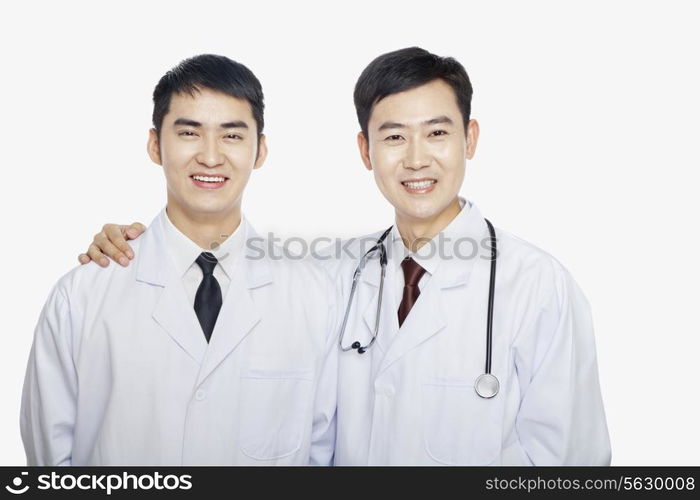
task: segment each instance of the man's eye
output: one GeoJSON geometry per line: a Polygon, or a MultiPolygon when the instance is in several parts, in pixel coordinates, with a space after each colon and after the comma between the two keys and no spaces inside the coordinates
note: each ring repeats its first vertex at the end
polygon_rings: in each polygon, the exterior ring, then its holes
{"type": "Polygon", "coordinates": [[[224,137],[227,139],[240,140],[242,140],[242,138],[240,135],[236,134],[228,134],[224,137]]]}
{"type": "Polygon", "coordinates": [[[401,137],[403,136],[397,135],[391,135],[387,137],[386,136],[385,141],[398,141],[404,138],[401,137]]]}
{"type": "Polygon", "coordinates": [[[435,130],[430,133],[430,136],[438,136],[447,135],[448,133],[447,131],[443,130],[435,130]]]}
{"type": "Polygon", "coordinates": [[[185,130],[186,131],[181,131],[177,134],[180,136],[191,137],[196,135],[193,131],[185,130]]]}

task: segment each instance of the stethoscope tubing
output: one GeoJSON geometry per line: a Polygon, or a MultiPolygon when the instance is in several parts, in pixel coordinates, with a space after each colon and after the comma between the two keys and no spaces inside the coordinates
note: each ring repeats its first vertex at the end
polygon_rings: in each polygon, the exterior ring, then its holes
{"type": "MultiPolygon", "coordinates": [[[[387,262],[387,255],[384,240],[393,228],[391,225],[381,236],[373,247],[364,254],[354,273],[350,295],[347,304],[339,336],[339,345],[342,351],[346,352],[355,349],[361,354],[365,353],[374,343],[378,335],[387,262]],[[380,251],[380,262],[381,272],[373,335],[369,343],[365,347],[358,341],[353,342],[350,347],[343,347],[343,340],[358,281],[369,257],[376,251],[380,251]]],[[[499,391],[499,383],[497,378],[491,374],[492,360],[493,320],[493,314],[495,299],[495,289],[497,250],[497,241],[494,227],[488,219],[484,219],[489,231],[491,243],[491,258],[487,312],[485,372],[476,379],[475,390],[480,397],[487,399],[493,398],[499,391]]]]}
{"type": "Polygon", "coordinates": [[[493,315],[494,304],[495,286],[496,271],[497,251],[495,231],[494,227],[488,219],[484,219],[488,227],[491,240],[491,263],[490,272],[489,291],[487,311],[487,328],[485,374],[491,374],[492,354],[492,337],[493,315]]]}

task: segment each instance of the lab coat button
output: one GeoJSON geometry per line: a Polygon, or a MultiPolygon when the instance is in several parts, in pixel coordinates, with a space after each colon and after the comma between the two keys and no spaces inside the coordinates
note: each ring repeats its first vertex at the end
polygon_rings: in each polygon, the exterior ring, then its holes
{"type": "Polygon", "coordinates": [[[206,394],[204,390],[197,390],[195,394],[195,398],[197,401],[201,401],[204,399],[205,399],[206,394]]]}

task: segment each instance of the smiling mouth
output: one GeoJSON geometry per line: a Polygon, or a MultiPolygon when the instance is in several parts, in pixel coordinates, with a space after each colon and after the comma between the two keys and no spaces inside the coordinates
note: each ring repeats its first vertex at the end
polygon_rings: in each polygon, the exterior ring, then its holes
{"type": "Polygon", "coordinates": [[[229,178],[222,176],[208,176],[196,175],[192,175],[191,178],[195,180],[203,182],[216,183],[222,183],[229,178]]]}
{"type": "Polygon", "coordinates": [[[437,180],[433,179],[423,179],[419,180],[404,181],[400,183],[409,189],[416,190],[424,190],[428,188],[437,183],[437,180]]]}
{"type": "Polygon", "coordinates": [[[195,185],[201,188],[208,189],[215,189],[223,186],[230,178],[223,176],[213,176],[201,175],[195,174],[190,176],[190,177],[195,185]]]}
{"type": "Polygon", "coordinates": [[[425,178],[421,179],[407,180],[401,182],[406,192],[411,195],[422,195],[427,194],[433,191],[438,181],[436,179],[425,178]]]}

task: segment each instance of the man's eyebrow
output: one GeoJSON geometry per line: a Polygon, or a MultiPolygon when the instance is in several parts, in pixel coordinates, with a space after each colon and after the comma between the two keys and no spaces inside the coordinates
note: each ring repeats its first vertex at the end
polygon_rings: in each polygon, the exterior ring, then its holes
{"type": "Polygon", "coordinates": [[[185,126],[197,127],[201,127],[202,125],[201,123],[194,120],[183,118],[179,118],[174,121],[174,126],[178,126],[182,125],[185,126]]]}
{"type": "MultiPolygon", "coordinates": [[[[446,124],[453,125],[454,122],[448,116],[442,115],[422,122],[422,125],[429,125],[446,124]]],[[[385,122],[377,129],[380,131],[390,129],[402,129],[406,128],[406,125],[396,122],[385,122]]]]}
{"type": "Polygon", "coordinates": [[[444,115],[442,115],[423,122],[424,125],[428,125],[445,124],[453,125],[453,121],[448,117],[444,115]]]}
{"type": "Polygon", "coordinates": [[[378,131],[380,131],[388,129],[401,129],[405,128],[405,125],[395,122],[385,122],[379,127],[378,131]]]}
{"type": "MultiPolygon", "coordinates": [[[[220,124],[220,128],[230,129],[231,128],[239,128],[248,129],[249,127],[247,123],[241,120],[235,120],[233,121],[227,122],[220,124]]],[[[185,118],[179,118],[174,121],[174,126],[179,126],[202,127],[202,123],[197,121],[185,118]]]]}
{"type": "Polygon", "coordinates": [[[247,123],[243,121],[239,120],[228,122],[220,124],[221,129],[222,128],[241,128],[248,129],[249,127],[247,123]]]}

